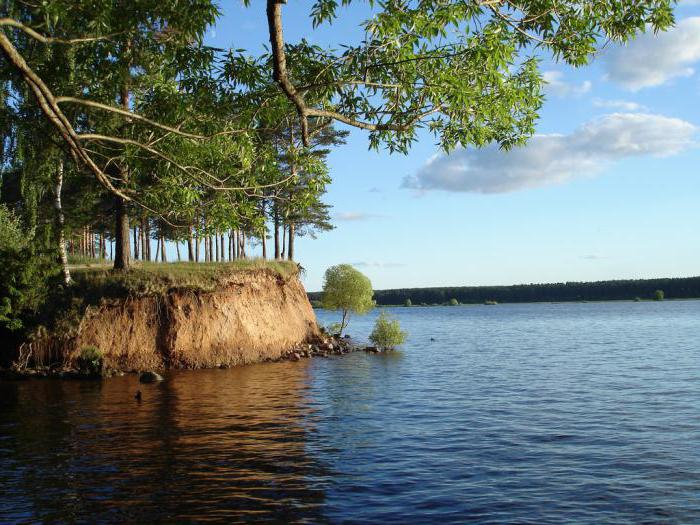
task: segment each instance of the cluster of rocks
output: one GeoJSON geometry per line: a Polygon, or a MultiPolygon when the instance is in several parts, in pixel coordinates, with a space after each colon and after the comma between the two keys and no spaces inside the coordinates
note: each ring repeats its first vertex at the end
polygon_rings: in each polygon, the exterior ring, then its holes
{"type": "Polygon", "coordinates": [[[363,347],[355,345],[348,336],[343,337],[335,336],[323,335],[313,342],[300,344],[286,352],[278,359],[272,361],[298,361],[305,358],[339,356],[364,349],[363,347]]]}

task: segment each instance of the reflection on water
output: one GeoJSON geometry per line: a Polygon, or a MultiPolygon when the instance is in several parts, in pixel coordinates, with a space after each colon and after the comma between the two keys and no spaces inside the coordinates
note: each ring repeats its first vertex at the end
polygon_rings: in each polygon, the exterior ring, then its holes
{"type": "Polygon", "coordinates": [[[308,388],[308,368],[285,363],[237,369],[172,373],[164,384],[139,385],[134,377],[117,378],[99,383],[48,381],[2,385],[2,442],[0,484],[5,488],[0,506],[0,521],[29,518],[78,520],[96,518],[117,521],[143,521],[154,517],[203,520],[262,516],[272,519],[321,521],[318,510],[324,499],[323,486],[314,480],[329,476],[318,461],[306,451],[307,434],[313,431],[313,413],[305,398],[308,388]],[[133,398],[137,388],[144,392],[141,404],[133,398]]]}
{"type": "MultiPolygon", "coordinates": [[[[700,356],[700,301],[654,303],[627,303],[394,309],[411,338],[403,352],[386,355],[354,354],[337,358],[260,365],[228,370],[172,372],[162,384],[139,385],[133,375],[95,383],[43,380],[0,384],[0,522],[53,521],[72,522],[237,521],[425,523],[429,522],[538,523],[700,523],[700,356]],[[144,391],[141,404],[133,398],[137,389],[144,391]]],[[[353,320],[351,332],[366,337],[376,314],[353,320]]],[[[320,311],[321,323],[331,322],[331,314],[320,311]]]]}

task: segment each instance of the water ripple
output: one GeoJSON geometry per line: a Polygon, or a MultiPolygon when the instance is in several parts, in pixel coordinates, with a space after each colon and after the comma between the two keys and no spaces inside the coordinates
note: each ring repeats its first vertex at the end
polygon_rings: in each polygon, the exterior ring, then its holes
{"type": "MultiPolygon", "coordinates": [[[[0,384],[0,522],[141,522],[164,521],[342,523],[700,523],[700,380],[698,353],[700,301],[653,303],[555,304],[391,309],[411,335],[403,352],[390,355],[353,354],[342,358],[261,365],[237,369],[171,373],[163,384],[139,385],[133,375],[98,383],[47,381],[0,384]],[[143,390],[143,403],[134,402],[136,388],[143,390]]],[[[352,334],[367,337],[375,315],[353,320],[352,334]]],[[[320,312],[321,322],[331,323],[332,313],[320,312]]]]}

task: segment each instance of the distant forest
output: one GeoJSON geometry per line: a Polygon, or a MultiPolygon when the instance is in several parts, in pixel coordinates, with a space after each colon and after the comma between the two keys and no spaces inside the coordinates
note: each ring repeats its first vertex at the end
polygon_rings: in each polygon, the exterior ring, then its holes
{"type": "MultiPolygon", "coordinates": [[[[380,290],[374,291],[374,297],[378,305],[403,305],[409,300],[414,305],[448,304],[453,298],[460,303],[475,304],[494,301],[501,303],[542,302],[632,300],[638,299],[647,300],[654,299],[657,290],[662,290],[666,299],[700,298],[700,276],[685,278],[672,278],[637,280],[622,280],[591,282],[575,282],[540,284],[527,284],[504,286],[441,287],[380,290]]],[[[308,294],[311,301],[321,300],[321,292],[313,292],[308,294]]]]}

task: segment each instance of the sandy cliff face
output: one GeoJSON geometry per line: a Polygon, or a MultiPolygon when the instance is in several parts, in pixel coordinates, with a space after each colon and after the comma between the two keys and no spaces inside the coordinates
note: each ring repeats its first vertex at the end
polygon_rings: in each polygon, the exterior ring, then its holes
{"type": "Polygon", "coordinates": [[[82,320],[78,336],[65,343],[62,352],[67,360],[75,359],[83,347],[96,346],[104,353],[106,365],[117,369],[198,368],[245,364],[276,358],[296,345],[319,335],[313,310],[302,285],[296,277],[285,279],[270,271],[241,272],[233,276],[215,292],[172,290],[164,296],[127,299],[117,303],[93,308],[82,320]]]}

